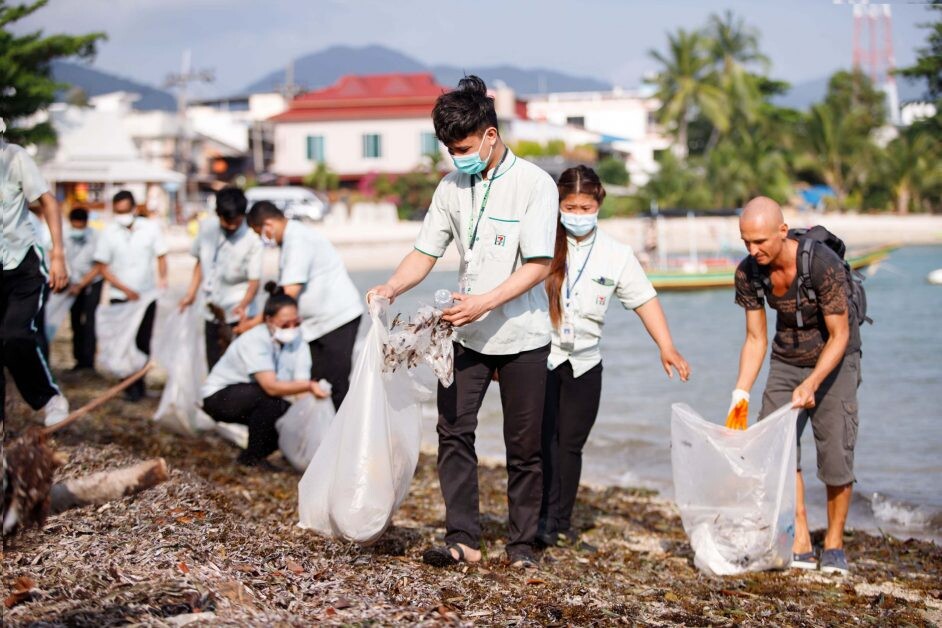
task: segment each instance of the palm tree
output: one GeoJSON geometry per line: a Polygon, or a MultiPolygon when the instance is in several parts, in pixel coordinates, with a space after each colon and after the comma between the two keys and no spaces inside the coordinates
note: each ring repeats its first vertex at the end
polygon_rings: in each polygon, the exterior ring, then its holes
{"type": "MultiPolygon", "coordinates": [[[[723,15],[711,14],[704,33],[712,63],[718,76],[718,84],[726,94],[730,105],[730,115],[752,123],[758,119],[763,99],[759,78],[746,70],[747,65],[759,65],[766,70],[770,63],[768,58],[759,51],[759,35],[755,29],[746,25],[744,20],[735,16],[732,11],[727,10],[723,15]]],[[[714,126],[708,145],[708,151],[715,146],[719,138],[719,130],[714,126]]]]}
{"type": "Polygon", "coordinates": [[[937,189],[942,182],[937,166],[938,160],[938,146],[928,134],[922,133],[914,135],[904,134],[896,138],[886,147],[885,176],[894,198],[897,212],[902,215],[908,213],[911,205],[918,208],[922,205],[922,200],[930,190],[937,189]]]}
{"type": "Polygon", "coordinates": [[[679,157],[685,158],[688,151],[687,139],[688,121],[696,111],[700,112],[717,128],[725,132],[729,126],[726,96],[711,73],[711,61],[706,48],[707,42],[701,34],[680,29],[677,33],[668,35],[668,51],[666,55],[654,50],[649,51],[649,55],[662,66],[652,81],[657,87],[656,95],[661,103],[659,118],[661,123],[671,125],[676,131],[677,142],[674,148],[679,157]]]}
{"type": "Polygon", "coordinates": [[[825,183],[833,189],[839,203],[842,207],[847,196],[847,189],[845,184],[844,161],[842,151],[841,124],[840,115],[826,103],[819,103],[812,106],[805,127],[805,140],[808,148],[807,165],[821,176],[825,183]]]}

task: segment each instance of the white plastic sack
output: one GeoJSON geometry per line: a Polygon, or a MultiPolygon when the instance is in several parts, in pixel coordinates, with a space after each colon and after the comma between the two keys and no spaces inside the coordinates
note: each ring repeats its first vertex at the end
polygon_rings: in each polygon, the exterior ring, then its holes
{"type": "Polygon", "coordinates": [[[671,453],[675,498],[683,524],[695,554],[694,563],[703,572],[718,575],[732,575],[746,572],[788,567],[794,538],[797,410],[786,405],[746,430],[734,430],[706,421],[685,404],[673,404],[672,409],[671,436],[671,453]]]}
{"type": "MultiPolygon", "coordinates": [[[[293,403],[291,407],[275,424],[279,434],[279,448],[286,459],[299,471],[305,471],[326,435],[335,415],[333,404],[331,398],[319,399],[308,393],[293,403]]],[[[318,383],[328,391],[329,385],[325,379],[318,383]]]]}
{"type": "MultiPolygon", "coordinates": [[[[352,375],[350,389],[328,432],[299,483],[299,525],[329,536],[340,537],[366,545],[377,540],[388,526],[394,513],[406,496],[418,461],[421,439],[421,412],[418,395],[410,375],[414,370],[405,368],[383,374],[383,347],[388,335],[386,320],[388,301],[374,297],[370,307],[372,325],[352,375]]],[[[417,369],[428,369],[423,363],[417,369]]]]}
{"type": "Polygon", "coordinates": [[[121,378],[127,377],[143,367],[147,361],[147,356],[136,347],[136,338],[138,330],[149,305],[157,299],[157,292],[142,294],[138,300],[114,304],[101,304],[96,311],[96,333],[98,350],[97,357],[97,370],[102,373],[121,378]]]}
{"type": "Polygon", "coordinates": [[[200,386],[207,376],[203,320],[194,305],[181,312],[175,304],[162,302],[159,307],[169,310],[169,314],[159,319],[160,329],[155,331],[155,338],[160,339],[154,346],[154,358],[167,372],[167,379],[154,420],[171,430],[187,435],[194,435],[201,431],[214,429],[216,423],[198,407],[200,386]]]}
{"type": "Polygon", "coordinates": [[[68,314],[75,301],[75,297],[66,292],[51,293],[48,298],[45,305],[44,315],[45,333],[48,341],[52,341],[65,318],[68,314]]]}

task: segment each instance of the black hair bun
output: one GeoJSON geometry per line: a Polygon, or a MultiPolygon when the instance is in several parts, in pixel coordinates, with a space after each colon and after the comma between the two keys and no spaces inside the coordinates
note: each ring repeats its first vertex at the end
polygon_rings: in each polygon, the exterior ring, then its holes
{"type": "Polygon", "coordinates": [[[467,75],[458,81],[457,91],[469,92],[481,96],[487,97],[487,88],[485,83],[482,79],[475,75],[467,75]]]}
{"type": "Polygon", "coordinates": [[[267,281],[264,286],[264,290],[272,296],[276,296],[284,293],[284,289],[278,285],[275,281],[267,281]]]}

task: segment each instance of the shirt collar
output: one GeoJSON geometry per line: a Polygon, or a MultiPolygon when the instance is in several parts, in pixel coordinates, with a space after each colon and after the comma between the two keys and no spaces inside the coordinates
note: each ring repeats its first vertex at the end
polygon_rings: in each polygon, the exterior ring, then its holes
{"type": "Polygon", "coordinates": [[[599,231],[597,226],[590,235],[586,238],[581,241],[577,241],[574,237],[567,233],[567,241],[569,245],[578,248],[583,248],[592,244],[595,240],[599,231]]]}
{"type": "MultiPolygon", "coordinates": [[[[498,173],[496,166],[487,172],[488,181],[492,181],[500,178],[512,168],[516,161],[516,157],[510,148],[511,147],[505,145],[507,153],[506,157],[503,161],[502,165],[499,158],[497,163],[501,165],[498,173]]],[[[476,180],[481,178],[481,175],[472,175],[472,182],[475,182],[476,180]]]]}

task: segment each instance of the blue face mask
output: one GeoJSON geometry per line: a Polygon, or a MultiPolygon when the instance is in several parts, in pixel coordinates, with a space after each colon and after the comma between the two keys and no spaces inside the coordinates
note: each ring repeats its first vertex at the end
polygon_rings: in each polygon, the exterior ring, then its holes
{"type": "MultiPolygon", "coordinates": [[[[482,140],[477,151],[468,155],[458,156],[453,156],[453,162],[456,168],[461,172],[470,175],[476,175],[483,171],[486,167],[487,163],[490,159],[493,152],[493,145],[486,160],[480,157],[480,151],[483,146],[485,138],[483,136],[482,140]]],[[[485,137],[486,137],[487,130],[485,130],[485,137]]]]}
{"type": "Polygon", "coordinates": [[[597,227],[598,213],[584,214],[580,214],[560,212],[560,220],[565,229],[572,235],[578,237],[585,236],[597,227]]]}

